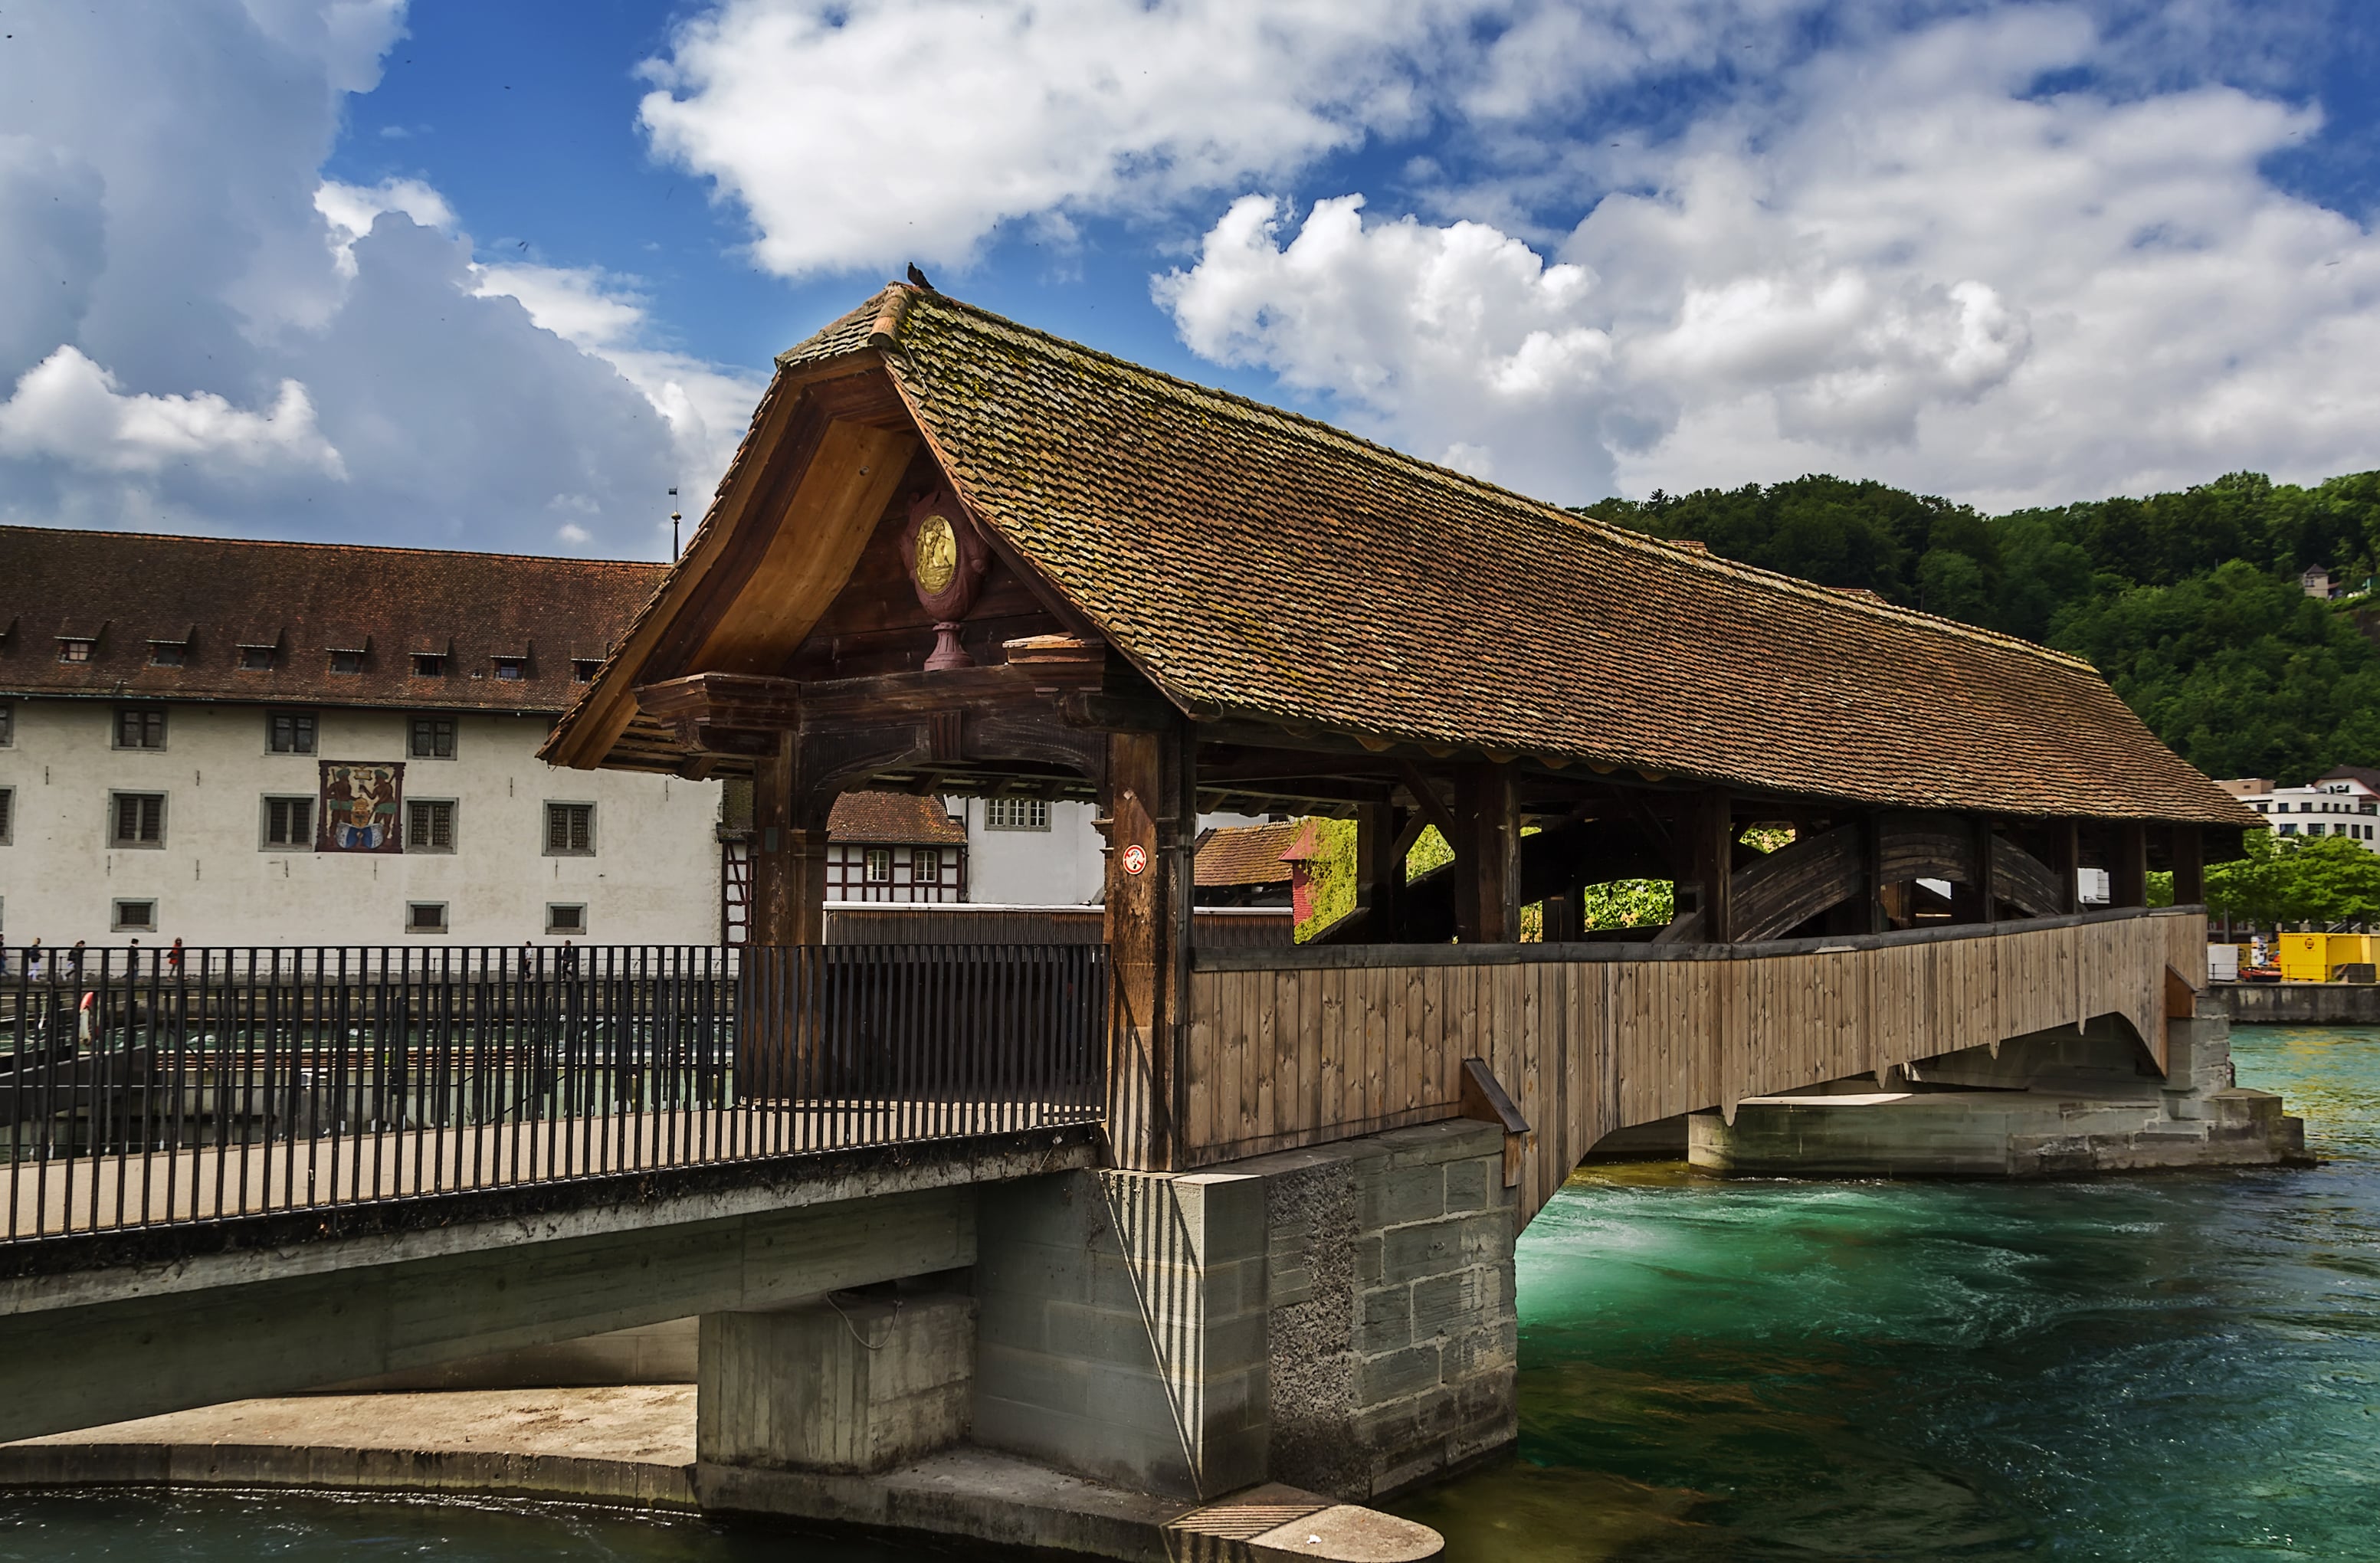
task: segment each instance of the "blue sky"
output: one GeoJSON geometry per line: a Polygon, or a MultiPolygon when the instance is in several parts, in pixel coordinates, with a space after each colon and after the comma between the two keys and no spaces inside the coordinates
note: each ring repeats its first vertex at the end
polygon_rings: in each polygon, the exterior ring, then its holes
{"type": "Polygon", "coordinates": [[[2153,491],[2251,466],[2298,481],[2380,466],[2380,22],[2364,4],[1866,4],[1852,0],[774,0],[485,6],[384,0],[152,0],[115,10],[0,4],[0,515],[14,521],[649,556],[666,550],[667,486],[698,515],[776,353],[917,260],[945,290],[1091,345],[1340,421],[1377,438],[1563,503],[1835,470],[1997,506],[2153,491]]]}

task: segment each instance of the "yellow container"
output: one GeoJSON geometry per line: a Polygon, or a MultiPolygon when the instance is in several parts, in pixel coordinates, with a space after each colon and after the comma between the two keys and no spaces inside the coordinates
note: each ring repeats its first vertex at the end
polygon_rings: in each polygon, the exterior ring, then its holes
{"type": "Polygon", "coordinates": [[[2321,982],[2328,978],[2330,965],[2328,942],[2331,936],[2316,933],[2283,933],[2276,940],[2277,963],[2284,981],[2321,982]]]}
{"type": "Polygon", "coordinates": [[[2373,952],[2374,937],[2367,934],[2327,934],[2326,960],[2331,972],[2336,974],[2341,966],[2355,963],[2372,963],[2374,959],[2373,952]]]}

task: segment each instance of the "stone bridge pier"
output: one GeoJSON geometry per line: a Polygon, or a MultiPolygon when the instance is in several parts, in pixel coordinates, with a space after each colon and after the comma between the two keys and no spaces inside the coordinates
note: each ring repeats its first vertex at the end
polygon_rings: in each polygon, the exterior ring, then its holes
{"type": "Polygon", "coordinates": [[[1079,1169],[985,1186],[978,1194],[974,1266],[765,1311],[710,1314],[701,1318],[697,1484],[705,1507],[1019,1540],[1136,1557],[1149,1532],[1086,1494],[1083,1482],[1177,1512],[1158,1530],[1251,1533],[1234,1514],[1293,1513],[1297,1525],[1369,1526],[1388,1556],[1432,1556],[1426,1532],[1351,1507],[1434,1479],[1508,1447],[1516,1437],[1513,1253],[1518,1220],[1500,1126],[1459,1119],[1180,1174],[1079,1169]]]}

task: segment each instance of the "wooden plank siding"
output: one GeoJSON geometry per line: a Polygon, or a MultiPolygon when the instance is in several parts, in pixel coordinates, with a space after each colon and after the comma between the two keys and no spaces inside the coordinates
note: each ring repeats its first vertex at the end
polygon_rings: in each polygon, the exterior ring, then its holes
{"type": "Polygon", "coordinates": [[[1614,946],[1357,947],[1310,951],[1203,952],[1191,978],[1184,1165],[1196,1167],[1458,1116],[1463,1060],[1484,1057],[1533,1126],[1520,1192],[1524,1218],[1541,1206],[1596,1141],[1616,1129],[1836,1079],[2111,1014],[2125,1018],[2164,1066],[2168,967],[2194,988],[2206,983],[2204,914],[2186,910],[2087,915],[1961,930],[1733,948],[1614,946]]]}

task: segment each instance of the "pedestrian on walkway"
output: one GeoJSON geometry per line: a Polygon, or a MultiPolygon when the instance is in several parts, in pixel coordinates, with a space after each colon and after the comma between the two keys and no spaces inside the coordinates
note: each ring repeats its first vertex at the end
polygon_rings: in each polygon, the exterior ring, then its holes
{"type": "Polygon", "coordinates": [[[181,975],[184,960],[184,942],[178,936],[172,942],[166,957],[166,963],[171,975],[177,976],[181,975]]]}
{"type": "Polygon", "coordinates": [[[67,954],[69,979],[79,981],[82,976],[86,941],[78,939],[67,954]]]}

